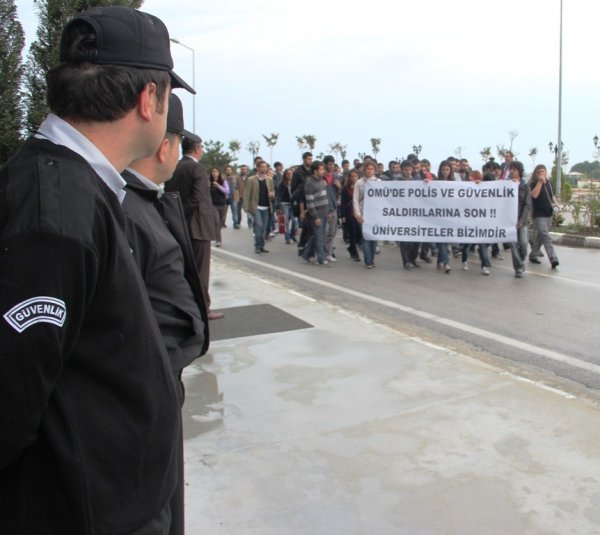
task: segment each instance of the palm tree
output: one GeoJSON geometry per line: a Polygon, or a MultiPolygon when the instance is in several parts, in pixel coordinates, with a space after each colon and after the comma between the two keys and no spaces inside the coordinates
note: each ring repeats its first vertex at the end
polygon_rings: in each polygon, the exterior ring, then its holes
{"type": "Polygon", "coordinates": [[[538,153],[538,149],[535,147],[534,147],[530,149],[528,155],[531,157],[532,161],[532,165],[535,166],[535,160],[538,153]]]}
{"type": "Polygon", "coordinates": [[[482,159],[485,162],[489,161],[489,160],[491,156],[491,146],[487,146],[489,147],[484,147],[480,152],[482,159]]]}
{"type": "Polygon", "coordinates": [[[270,158],[271,166],[273,163],[273,148],[277,143],[279,135],[279,133],[271,133],[271,135],[267,136],[263,134],[262,136],[265,140],[270,150],[270,158]]]}
{"type": "Polygon", "coordinates": [[[297,144],[301,152],[302,154],[308,146],[308,145],[304,137],[302,136],[296,136],[296,138],[297,144]]]}
{"type": "Polygon", "coordinates": [[[252,158],[254,162],[254,160],[258,154],[258,153],[260,149],[260,142],[257,140],[253,140],[249,141],[246,147],[247,151],[252,154],[252,158]]]}
{"type": "Polygon", "coordinates": [[[228,145],[228,149],[232,154],[232,160],[237,161],[239,153],[241,150],[242,146],[240,141],[238,140],[231,140],[228,145]]]}
{"type": "Polygon", "coordinates": [[[519,133],[517,129],[508,132],[510,141],[509,151],[513,152],[512,151],[514,139],[518,136],[519,133]]]}
{"type": "Polygon", "coordinates": [[[304,135],[304,140],[310,151],[313,152],[315,147],[317,138],[313,135],[304,135]]]}
{"type": "Polygon", "coordinates": [[[380,151],[381,138],[371,138],[370,140],[372,148],[372,151],[375,159],[377,159],[377,155],[380,151]]]}

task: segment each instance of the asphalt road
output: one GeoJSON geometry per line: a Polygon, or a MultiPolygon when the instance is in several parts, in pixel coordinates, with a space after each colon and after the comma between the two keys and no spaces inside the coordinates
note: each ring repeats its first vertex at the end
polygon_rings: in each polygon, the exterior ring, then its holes
{"type": "MultiPolygon", "coordinates": [[[[223,247],[213,248],[214,268],[222,261],[279,282],[310,298],[327,301],[346,309],[351,314],[361,314],[433,343],[488,361],[529,378],[595,398],[600,398],[600,332],[597,321],[600,304],[600,278],[596,275],[600,262],[600,250],[557,247],[560,263],[558,270],[551,270],[546,256],[540,266],[528,263],[525,278],[515,279],[508,250],[503,261],[493,261],[492,275],[482,277],[477,255],[471,256],[468,271],[462,271],[460,259],[451,259],[452,273],[445,274],[426,264],[407,272],[402,267],[399,250],[395,244],[381,245],[382,253],[376,256],[377,269],[365,270],[363,264],[351,261],[339,231],[336,240],[337,263],[330,268],[308,265],[298,256],[295,244],[287,245],[280,234],[267,242],[268,254],[255,255],[251,230],[244,225],[241,230],[233,230],[228,220],[228,228],[223,230],[223,247]]],[[[218,305],[218,289],[213,289],[213,301],[218,305]]]]}

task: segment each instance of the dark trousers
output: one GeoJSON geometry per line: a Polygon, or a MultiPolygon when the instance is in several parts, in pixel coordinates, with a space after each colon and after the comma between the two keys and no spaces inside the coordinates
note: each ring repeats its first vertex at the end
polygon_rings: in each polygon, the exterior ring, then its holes
{"type": "Polygon", "coordinates": [[[208,310],[210,310],[209,281],[210,273],[211,244],[210,240],[200,240],[192,239],[192,246],[197,268],[199,273],[200,285],[203,296],[208,310]]]}
{"type": "MultiPolygon", "coordinates": [[[[185,535],[184,496],[185,481],[184,476],[184,458],[183,435],[183,423],[179,431],[179,435],[177,467],[177,485],[170,502],[171,518],[171,523],[169,535],[185,535]]],[[[182,408],[185,398],[185,391],[183,383],[181,381],[181,373],[176,380],[178,386],[180,390],[180,405],[182,408]]]]}
{"type": "Polygon", "coordinates": [[[349,242],[348,251],[353,258],[358,255],[357,245],[362,241],[362,236],[361,225],[354,218],[350,218],[346,220],[345,226],[349,242]]]}
{"type": "Polygon", "coordinates": [[[415,262],[417,258],[419,250],[419,243],[411,242],[400,242],[400,250],[403,264],[409,264],[415,262]]]}

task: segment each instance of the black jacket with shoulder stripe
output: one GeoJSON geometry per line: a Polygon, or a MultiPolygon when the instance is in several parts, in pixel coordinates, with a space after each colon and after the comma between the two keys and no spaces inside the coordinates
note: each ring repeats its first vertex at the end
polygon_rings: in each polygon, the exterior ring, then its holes
{"type": "Polygon", "coordinates": [[[177,442],[181,422],[176,383],[157,323],[126,237],[124,215],[116,197],[82,157],[67,148],[32,137],[0,171],[0,530],[3,534],[126,535],[145,525],[166,507],[175,487],[177,442]]]}

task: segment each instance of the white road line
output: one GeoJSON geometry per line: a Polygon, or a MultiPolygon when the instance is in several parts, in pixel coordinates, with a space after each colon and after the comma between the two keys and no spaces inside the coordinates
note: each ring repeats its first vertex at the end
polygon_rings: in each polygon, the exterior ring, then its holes
{"type": "MultiPolygon", "coordinates": [[[[600,288],[600,284],[588,281],[583,281],[561,276],[559,271],[551,271],[547,273],[543,273],[529,269],[526,269],[525,276],[535,276],[559,281],[584,286],[589,286],[595,288],[600,288]]],[[[492,270],[501,270],[513,272],[512,264],[509,257],[510,265],[506,264],[502,265],[498,263],[492,263],[492,270]]],[[[479,260],[475,259],[473,260],[469,260],[470,263],[479,265],[479,260]]]]}
{"type": "Polygon", "coordinates": [[[487,339],[521,350],[600,375],[600,365],[577,359],[564,354],[543,348],[469,325],[384,299],[364,293],[288,269],[272,265],[228,251],[220,250],[219,253],[246,262],[252,263],[279,273],[302,280],[374,303],[425,319],[474,335],[487,339]]]}
{"type": "Polygon", "coordinates": [[[301,293],[293,290],[288,290],[289,292],[290,293],[294,295],[310,302],[317,302],[317,300],[301,293]]]}
{"type": "Polygon", "coordinates": [[[501,372],[500,375],[506,376],[511,378],[519,382],[527,383],[544,390],[561,396],[567,399],[577,399],[577,396],[564,391],[557,388],[551,387],[542,383],[537,382],[530,379],[513,374],[509,372],[501,372]]]}

